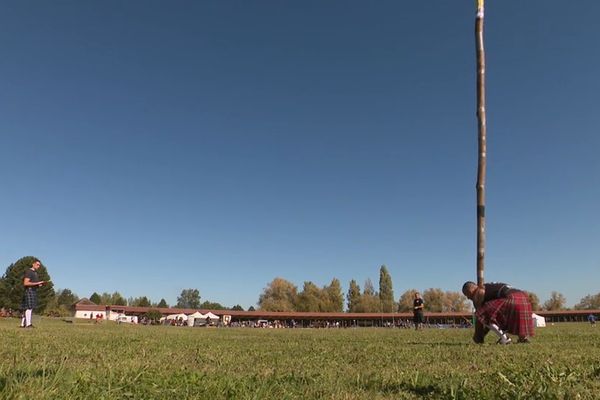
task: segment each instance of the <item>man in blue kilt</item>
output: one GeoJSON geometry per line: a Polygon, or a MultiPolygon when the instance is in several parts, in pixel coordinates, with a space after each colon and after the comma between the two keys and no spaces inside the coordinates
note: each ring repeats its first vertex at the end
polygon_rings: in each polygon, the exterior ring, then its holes
{"type": "Polygon", "coordinates": [[[489,283],[480,288],[473,281],[464,283],[462,290],[464,295],[473,301],[475,307],[476,325],[473,340],[477,343],[483,343],[485,335],[491,330],[498,336],[498,344],[508,344],[512,342],[505,332],[518,336],[520,343],[529,343],[529,337],[534,336],[534,328],[531,305],[527,293],[504,283],[489,283]]]}
{"type": "Polygon", "coordinates": [[[21,323],[21,327],[26,328],[32,328],[32,311],[37,305],[37,288],[47,282],[39,280],[37,271],[41,265],[40,260],[34,258],[31,268],[28,268],[25,272],[23,283],[25,289],[22,304],[22,308],[24,311],[21,323]]]}

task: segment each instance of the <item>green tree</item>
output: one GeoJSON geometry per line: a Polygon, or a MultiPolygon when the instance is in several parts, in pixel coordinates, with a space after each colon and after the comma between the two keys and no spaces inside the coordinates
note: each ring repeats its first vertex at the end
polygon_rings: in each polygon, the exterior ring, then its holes
{"type": "Polygon", "coordinates": [[[107,292],[103,292],[100,296],[100,300],[98,304],[107,305],[112,305],[113,303],[112,295],[111,294],[107,292]]]}
{"type": "Polygon", "coordinates": [[[79,301],[79,297],[75,294],[69,289],[63,289],[56,292],[56,296],[57,304],[60,306],[65,306],[70,309],[72,308],[77,301],[79,301]]]}
{"type": "Polygon", "coordinates": [[[155,309],[152,309],[148,311],[143,315],[153,324],[156,324],[160,319],[162,316],[161,312],[155,309]]]}
{"type": "Polygon", "coordinates": [[[361,295],[361,291],[360,287],[354,279],[352,279],[349,284],[348,292],[346,297],[348,312],[354,313],[359,312],[358,310],[360,306],[361,295]]]}
{"type": "Polygon", "coordinates": [[[287,280],[280,278],[275,278],[263,291],[259,298],[258,303],[259,308],[264,311],[295,311],[295,305],[297,302],[297,287],[287,280]]]}
{"type": "Polygon", "coordinates": [[[162,308],[169,308],[169,306],[164,298],[161,298],[160,302],[158,303],[157,307],[162,308]]]}
{"type": "Polygon", "coordinates": [[[365,282],[363,292],[359,304],[357,312],[368,313],[377,313],[382,312],[382,305],[380,301],[378,293],[374,289],[372,281],[368,278],[365,282]]]}
{"type": "Polygon", "coordinates": [[[394,299],[394,295],[392,285],[392,279],[390,275],[386,266],[382,265],[380,269],[379,286],[379,297],[381,304],[382,312],[389,313],[393,312],[396,308],[394,299]]]}
{"type": "Polygon", "coordinates": [[[130,298],[128,301],[128,305],[136,307],[149,307],[151,306],[151,302],[146,296],[143,296],[135,298],[130,298]]]}
{"type": "Polygon", "coordinates": [[[0,308],[8,308],[8,298],[7,300],[8,292],[6,286],[2,277],[0,277],[0,308]]]}
{"type": "MultiPolygon", "coordinates": [[[[20,309],[24,292],[23,280],[26,269],[30,268],[36,258],[32,256],[25,256],[9,266],[1,279],[4,293],[4,306],[15,310],[20,309]]],[[[36,273],[41,281],[47,281],[47,283],[37,289],[38,305],[37,311],[43,312],[55,295],[53,285],[47,270],[42,262],[36,273]]]]}
{"type": "Polygon", "coordinates": [[[217,302],[203,301],[205,302],[201,303],[199,308],[201,309],[216,310],[224,310],[227,308],[217,302]]]}
{"type": "Polygon", "coordinates": [[[119,292],[115,291],[111,296],[111,304],[114,305],[126,306],[127,305],[127,301],[119,292]]]}
{"type": "Polygon", "coordinates": [[[100,298],[99,303],[95,303],[97,304],[108,305],[119,305],[123,306],[127,305],[127,300],[117,291],[116,291],[112,293],[104,292],[99,296],[100,298]]]}
{"type": "Polygon", "coordinates": [[[250,306],[248,309],[249,312],[253,312],[257,310],[255,308],[254,306],[250,306]]]}
{"type": "Polygon", "coordinates": [[[102,304],[101,302],[101,298],[99,294],[95,292],[90,296],[89,300],[94,303],[98,305],[102,304]]]}
{"type": "Polygon", "coordinates": [[[560,293],[556,291],[553,291],[550,298],[544,304],[544,309],[548,311],[564,310],[566,302],[566,298],[560,293]]]}
{"type": "Polygon", "coordinates": [[[406,291],[405,291],[401,296],[398,303],[398,312],[412,312],[413,310],[413,303],[415,298],[415,294],[419,291],[415,289],[410,289],[406,291]]]}
{"type": "Polygon", "coordinates": [[[299,293],[298,293],[295,307],[296,311],[307,312],[317,312],[322,311],[322,291],[313,282],[309,281],[304,282],[303,290],[299,293]]]}
{"type": "Polygon", "coordinates": [[[588,310],[593,309],[595,310],[600,309],[600,293],[599,293],[595,295],[588,295],[582,298],[579,303],[575,305],[575,309],[582,310],[588,310]]]}
{"type": "Polygon", "coordinates": [[[327,312],[343,312],[344,302],[344,298],[340,282],[337,278],[333,278],[330,284],[324,287],[322,291],[322,295],[324,298],[322,307],[322,311],[327,312]]]}
{"type": "Polygon", "coordinates": [[[534,312],[540,310],[540,302],[539,298],[535,293],[531,292],[527,292],[528,298],[534,312]]]}
{"type": "Polygon", "coordinates": [[[374,286],[370,278],[367,278],[364,284],[363,295],[376,296],[377,294],[375,291],[374,286]]]}
{"type": "Polygon", "coordinates": [[[56,295],[51,298],[47,304],[43,313],[45,315],[55,317],[64,317],[72,314],[71,308],[64,305],[58,305],[57,295],[56,295]]]}
{"type": "Polygon", "coordinates": [[[44,314],[47,315],[57,317],[64,317],[72,315],[74,308],[75,303],[79,300],[78,296],[69,289],[63,289],[55,292],[55,296],[50,300],[45,309],[44,314]]]}
{"type": "Polygon", "coordinates": [[[443,312],[444,307],[444,303],[445,293],[441,289],[437,288],[431,288],[424,291],[423,295],[424,307],[425,311],[434,312],[443,312]]]}
{"type": "Polygon", "coordinates": [[[243,307],[239,304],[234,306],[230,309],[233,311],[244,311],[243,307]]]}
{"type": "Polygon", "coordinates": [[[183,289],[180,295],[177,299],[177,303],[176,307],[181,308],[187,308],[196,309],[200,308],[200,301],[201,297],[198,289],[183,289]]]}

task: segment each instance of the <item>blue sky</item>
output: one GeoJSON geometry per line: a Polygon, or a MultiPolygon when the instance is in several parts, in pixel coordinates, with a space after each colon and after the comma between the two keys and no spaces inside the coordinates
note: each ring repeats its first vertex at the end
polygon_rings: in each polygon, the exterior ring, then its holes
{"type": "MultiPolygon", "coordinates": [[[[171,2],[149,1],[38,1],[5,3],[0,18],[0,176],[3,190],[0,199],[0,268],[28,254],[42,258],[57,288],[69,288],[82,297],[95,292],[118,291],[127,297],[145,296],[174,303],[183,288],[199,288],[202,299],[246,307],[255,304],[264,287],[278,275],[301,287],[308,280],[323,286],[338,277],[346,291],[350,280],[378,282],[379,266],[388,265],[397,298],[408,288],[458,290],[465,280],[475,278],[475,188],[477,157],[477,123],[475,113],[474,1],[436,1],[423,2],[283,1],[171,2]]],[[[544,301],[554,289],[564,294],[572,306],[583,296],[600,292],[600,229],[597,207],[600,202],[600,183],[598,94],[600,90],[599,1],[487,1],[486,17],[488,147],[486,279],[504,281],[536,293],[544,301]]]]}

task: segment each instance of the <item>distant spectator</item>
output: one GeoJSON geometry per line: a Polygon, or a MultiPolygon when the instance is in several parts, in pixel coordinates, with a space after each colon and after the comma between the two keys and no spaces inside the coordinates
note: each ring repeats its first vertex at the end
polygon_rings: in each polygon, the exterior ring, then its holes
{"type": "Polygon", "coordinates": [[[588,317],[588,320],[591,325],[591,326],[595,327],[596,322],[596,318],[594,314],[590,314],[588,317]]]}
{"type": "Polygon", "coordinates": [[[413,320],[416,330],[419,330],[424,322],[424,314],[423,310],[424,306],[424,302],[419,292],[414,293],[413,310],[413,316],[414,314],[413,320]]]}

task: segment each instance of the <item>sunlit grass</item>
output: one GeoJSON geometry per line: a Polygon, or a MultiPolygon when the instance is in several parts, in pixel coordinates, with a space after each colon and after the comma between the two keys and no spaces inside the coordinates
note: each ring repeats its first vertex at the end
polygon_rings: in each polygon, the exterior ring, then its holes
{"type": "Polygon", "coordinates": [[[532,399],[597,398],[600,391],[600,328],[592,328],[586,324],[563,324],[540,329],[532,344],[503,346],[493,344],[492,336],[485,345],[471,344],[471,330],[452,329],[419,331],[384,328],[275,330],[271,329],[155,327],[78,322],[72,323],[49,319],[38,320],[36,329],[19,329],[17,319],[0,320],[0,399],[120,399],[182,399],[201,398],[224,399],[374,399],[447,398],[532,399]]]}

